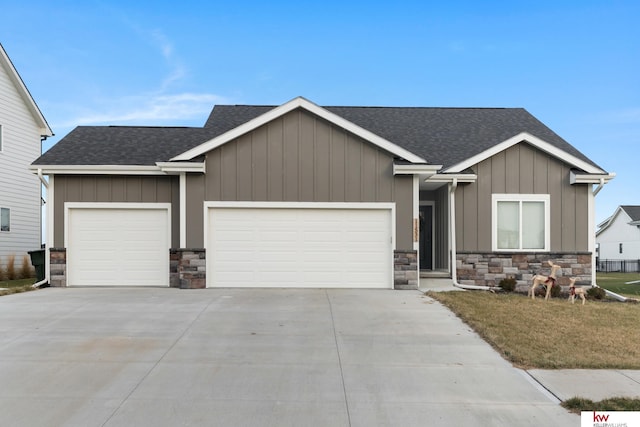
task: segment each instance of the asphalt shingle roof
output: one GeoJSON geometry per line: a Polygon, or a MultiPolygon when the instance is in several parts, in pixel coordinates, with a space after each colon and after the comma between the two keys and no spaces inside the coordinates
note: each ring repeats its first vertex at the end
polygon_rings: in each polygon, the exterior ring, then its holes
{"type": "MultiPolygon", "coordinates": [[[[431,164],[441,164],[445,169],[482,152],[522,132],[527,132],[592,165],[598,166],[525,110],[521,108],[475,108],[341,107],[323,107],[352,122],[425,159],[431,164]]],[[[34,165],[152,165],[159,161],[166,161],[177,155],[241,125],[271,110],[276,106],[222,105],[215,106],[203,128],[89,126],[77,127],[36,161],[34,165]]]]}

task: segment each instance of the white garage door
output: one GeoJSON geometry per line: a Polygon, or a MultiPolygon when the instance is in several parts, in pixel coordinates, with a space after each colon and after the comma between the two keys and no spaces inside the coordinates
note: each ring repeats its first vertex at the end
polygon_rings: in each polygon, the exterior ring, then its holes
{"type": "Polygon", "coordinates": [[[207,286],[222,287],[255,287],[392,288],[392,212],[390,208],[370,209],[266,208],[227,208],[211,207],[208,213],[207,286]]]}
{"type": "Polygon", "coordinates": [[[137,209],[125,208],[68,208],[67,213],[67,285],[72,286],[169,286],[169,210],[165,208],[141,208],[137,209]]]}

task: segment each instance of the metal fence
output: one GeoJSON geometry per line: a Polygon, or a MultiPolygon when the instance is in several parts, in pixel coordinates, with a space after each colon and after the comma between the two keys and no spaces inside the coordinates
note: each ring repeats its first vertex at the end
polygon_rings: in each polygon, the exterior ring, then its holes
{"type": "Polygon", "coordinates": [[[596,271],[601,272],[621,272],[625,273],[632,272],[640,272],[640,259],[636,260],[604,260],[596,259],[596,271]]]}

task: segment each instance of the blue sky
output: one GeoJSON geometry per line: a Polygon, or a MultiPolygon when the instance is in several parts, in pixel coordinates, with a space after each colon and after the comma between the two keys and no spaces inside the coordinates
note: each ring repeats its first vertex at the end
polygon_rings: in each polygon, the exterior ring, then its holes
{"type": "Polygon", "coordinates": [[[609,1],[393,1],[332,1],[313,2],[273,1],[44,1],[22,0],[1,5],[0,39],[56,135],[45,143],[45,150],[78,125],[118,124],[202,126],[213,104],[280,104],[301,95],[320,105],[435,106],[446,107],[523,107],[608,171],[618,174],[596,197],[596,222],[606,219],[621,204],[639,204],[640,119],[640,4],[637,0],[609,1]]]}

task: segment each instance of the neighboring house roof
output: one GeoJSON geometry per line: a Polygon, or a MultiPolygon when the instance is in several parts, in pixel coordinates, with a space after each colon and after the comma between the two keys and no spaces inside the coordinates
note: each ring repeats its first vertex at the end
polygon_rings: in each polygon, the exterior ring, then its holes
{"type": "Polygon", "coordinates": [[[614,221],[620,212],[624,211],[632,221],[627,224],[632,225],[640,225],[640,206],[636,205],[619,205],[613,215],[606,219],[598,225],[598,229],[595,235],[598,235],[608,228],[614,221]]]}
{"type": "Polygon", "coordinates": [[[442,171],[464,164],[465,160],[480,157],[502,143],[526,140],[534,145],[550,147],[553,154],[575,160],[570,164],[588,169],[590,173],[605,173],[596,164],[522,108],[441,108],[419,107],[320,107],[300,97],[280,106],[219,105],[214,107],[204,126],[200,128],[126,127],[79,127],[65,137],[34,163],[35,165],[150,165],[172,159],[184,161],[234,137],[239,131],[251,131],[253,122],[257,126],[264,123],[259,119],[275,116],[279,108],[284,112],[290,111],[283,107],[302,107],[314,112],[318,112],[334,123],[351,125],[354,132],[378,138],[379,145],[400,157],[412,162],[443,166],[442,171]]]}
{"type": "Polygon", "coordinates": [[[640,221],[640,206],[634,205],[624,205],[620,206],[629,216],[633,222],[635,222],[640,221]]]}
{"type": "Polygon", "coordinates": [[[34,119],[37,126],[38,126],[40,136],[53,136],[52,131],[43,115],[27,88],[6,52],[0,43],[0,66],[4,68],[34,119]]]}

